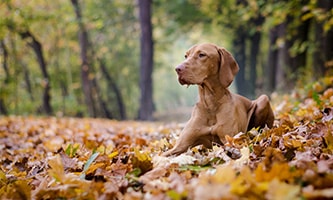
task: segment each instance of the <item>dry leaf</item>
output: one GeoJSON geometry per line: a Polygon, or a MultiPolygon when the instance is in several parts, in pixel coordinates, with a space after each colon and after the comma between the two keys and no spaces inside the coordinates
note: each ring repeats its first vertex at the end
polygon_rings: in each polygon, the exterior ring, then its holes
{"type": "Polygon", "coordinates": [[[38,117],[0,117],[0,196],[5,199],[175,199],[310,199],[333,198],[333,134],[333,100],[332,77],[305,91],[295,91],[294,94],[277,97],[279,102],[272,103],[276,118],[273,129],[253,129],[246,133],[239,133],[233,137],[227,136],[228,143],[224,146],[213,144],[212,150],[198,146],[185,153],[175,157],[158,157],[165,149],[173,146],[184,124],[169,124],[129,121],[115,121],[102,119],[38,117]],[[322,93],[317,92],[319,86],[327,89],[322,93]]]}

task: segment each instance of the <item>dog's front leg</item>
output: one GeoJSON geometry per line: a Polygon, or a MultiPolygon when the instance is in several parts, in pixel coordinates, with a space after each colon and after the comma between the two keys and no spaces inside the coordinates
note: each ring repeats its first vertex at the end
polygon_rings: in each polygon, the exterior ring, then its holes
{"type": "Polygon", "coordinates": [[[164,156],[178,155],[197,145],[202,144],[208,143],[208,141],[205,141],[205,136],[209,134],[210,134],[211,128],[206,126],[201,126],[201,128],[192,128],[196,126],[197,125],[193,125],[193,123],[189,122],[185,127],[181,133],[180,136],[176,142],[175,146],[173,148],[162,154],[164,156]]]}

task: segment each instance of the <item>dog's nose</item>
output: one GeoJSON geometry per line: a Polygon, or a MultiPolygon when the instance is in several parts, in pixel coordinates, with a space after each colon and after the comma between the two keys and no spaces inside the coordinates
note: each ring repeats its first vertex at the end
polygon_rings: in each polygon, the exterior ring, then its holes
{"type": "Polygon", "coordinates": [[[178,74],[182,72],[184,70],[184,66],[181,64],[179,65],[175,68],[175,69],[178,74]]]}

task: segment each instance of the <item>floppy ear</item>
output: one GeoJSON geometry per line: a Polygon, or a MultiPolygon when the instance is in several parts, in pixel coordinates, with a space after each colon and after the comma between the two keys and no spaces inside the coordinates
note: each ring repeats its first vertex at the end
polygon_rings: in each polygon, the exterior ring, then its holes
{"type": "Polygon", "coordinates": [[[217,46],[220,57],[220,59],[219,76],[220,83],[221,83],[223,87],[227,88],[232,82],[235,76],[238,72],[239,71],[239,67],[233,56],[224,48],[220,47],[218,47],[217,46]]]}

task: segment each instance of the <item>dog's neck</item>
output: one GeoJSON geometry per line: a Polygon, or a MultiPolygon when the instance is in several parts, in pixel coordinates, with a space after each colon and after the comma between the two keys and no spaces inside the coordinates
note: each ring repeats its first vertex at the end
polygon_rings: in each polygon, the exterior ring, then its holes
{"type": "Polygon", "coordinates": [[[216,81],[212,81],[208,82],[209,81],[204,81],[202,84],[198,85],[199,92],[199,96],[200,100],[199,103],[207,109],[213,112],[215,111],[225,102],[225,98],[231,97],[230,96],[230,91],[226,88],[222,87],[220,84],[216,84],[216,81]]]}

